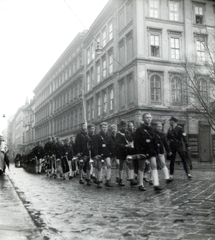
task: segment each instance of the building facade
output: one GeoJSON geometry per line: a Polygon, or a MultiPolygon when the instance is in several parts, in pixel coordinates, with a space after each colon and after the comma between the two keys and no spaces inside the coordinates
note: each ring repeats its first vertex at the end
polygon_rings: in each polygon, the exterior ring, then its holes
{"type": "Polygon", "coordinates": [[[215,32],[215,1],[205,0],[110,0],[95,20],[88,31],[80,32],[40,82],[34,90],[35,98],[34,104],[35,124],[35,141],[46,141],[49,135],[57,135],[64,139],[76,133],[80,128],[81,122],[95,123],[98,131],[100,121],[118,124],[121,119],[132,121],[137,127],[144,112],[149,112],[153,115],[154,121],[162,121],[165,133],[169,126],[168,120],[171,116],[175,116],[188,134],[191,145],[192,155],[203,161],[211,161],[215,147],[215,138],[209,126],[202,117],[190,106],[187,88],[184,82],[181,63],[188,57],[196,56],[201,72],[198,76],[201,94],[210,95],[211,86],[213,82],[211,76],[201,63],[206,57],[205,43],[211,40],[210,32],[215,32]],[[100,48],[100,54],[97,53],[100,48]]]}

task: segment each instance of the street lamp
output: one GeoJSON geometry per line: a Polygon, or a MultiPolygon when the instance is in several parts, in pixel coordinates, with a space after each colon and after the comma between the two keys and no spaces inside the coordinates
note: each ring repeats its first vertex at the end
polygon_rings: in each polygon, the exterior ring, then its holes
{"type": "Polygon", "coordinates": [[[97,48],[95,50],[97,54],[103,53],[101,52],[103,51],[101,46],[99,42],[97,42],[97,48]]]}

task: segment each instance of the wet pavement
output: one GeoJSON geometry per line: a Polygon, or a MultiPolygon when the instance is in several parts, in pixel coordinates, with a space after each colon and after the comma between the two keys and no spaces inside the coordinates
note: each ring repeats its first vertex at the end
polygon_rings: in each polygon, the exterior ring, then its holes
{"type": "Polygon", "coordinates": [[[169,184],[164,183],[162,172],[159,170],[160,182],[164,190],[159,193],[155,193],[151,185],[145,184],[148,191],[144,192],[138,191],[137,187],[130,187],[127,181],[125,187],[120,187],[116,185],[114,188],[107,189],[104,185],[102,189],[97,189],[95,185],[88,186],[79,184],[77,176],[71,180],[53,179],[46,177],[45,174],[40,175],[28,173],[21,168],[15,168],[12,166],[11,171],[6,173],[10,179],[37,227],[44,239],[59,240],[85,239],[89,240],[106,239],[130,239],[128,240],[138,239],[157,240],[157,239],[210,240],[215,239],[215,168],[202,169],[196,169],[192,171],[193,179],[188,181],[180,165],[175,173],[173,182],[169,184]]]}
{"type": "Polygon", "coordinates": [[[0,240],[37,240],[42,239],[40,233],[34,224],[31,218],[23,205],[22,201],[19,198],[10,181],[7,176],[0,176],[0,204],[1,208],[0,213],[0,240]]]}

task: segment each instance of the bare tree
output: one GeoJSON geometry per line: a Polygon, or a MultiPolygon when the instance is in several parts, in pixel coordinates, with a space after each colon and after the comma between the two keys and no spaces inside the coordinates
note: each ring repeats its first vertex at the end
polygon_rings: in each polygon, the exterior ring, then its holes
{"type": "Polygon", "coordinates": [[[200,38],[195,43],[197,51],[196,55],[188,56],[184,56],[183,60],[181,60],[181,65],[182,69],[181,73],[183,83],[186,87],[188,99],[188,106],[205,117],[212,129],[215,130],[215,31],[211,32],[207,31],[207,38],[207,40],[205,36],[204,40],[200,38]],[[205,81],[206,78],[209,81],[205,81]]]}

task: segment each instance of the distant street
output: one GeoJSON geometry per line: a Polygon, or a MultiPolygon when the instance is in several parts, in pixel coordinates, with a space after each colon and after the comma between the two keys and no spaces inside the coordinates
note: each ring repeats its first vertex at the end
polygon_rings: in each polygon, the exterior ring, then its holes
{"type": "MultiPolygon", "coordinates": [[[[201,170],[193,170],[193,179],[188,181],[183,170],[176,170],[174,181],[167,185],[164,180],[161,180],[161,184],[164,188],[161,193],[155,193],[152,187],[146,184],[147,192],[139,192],[136,187],[130,188],[129,182],[125,181],[126,186],[121,188],[117,185],[113,188],[107,189],[104,185],[102,189],[97,189],[93,183],[91,186],[83,185],[79,185],[77,176],[71,180],[51,179],[43,175],[30,174],[21,168],[15,168],[12,166],[10,172],[7,173],[24,204],[44,238],[45,239],[58,240],[87,239],[85,240],[110,239],[124,239],[135,240],[140,239],[155,240],[160,239],[171,240],[176,239],[211,240],[215,239],[215,169],[205,171],[201,170]]],[[[163,173],[159,171],[160,179],[163,179],[163,173]]],[[[112,182],[116,178],[113,175],[112,182]]]]}

